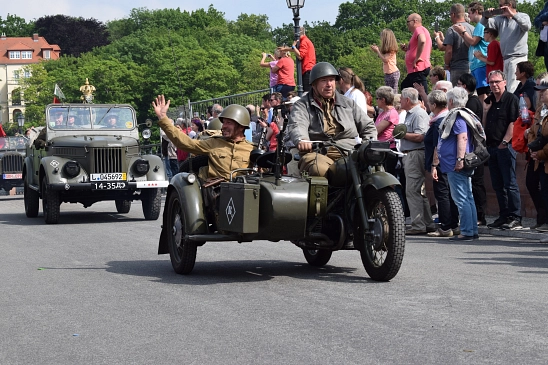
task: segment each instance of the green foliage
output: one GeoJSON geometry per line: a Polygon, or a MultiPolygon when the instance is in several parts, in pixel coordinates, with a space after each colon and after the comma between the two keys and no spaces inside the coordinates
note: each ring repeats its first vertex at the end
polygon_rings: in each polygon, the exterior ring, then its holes
{"type": "MultiPolygon", "coordinates": [[[[223,13],[211,6],[191,12],[174,9],[150,10],[146,8],[132,8],[127,18],[107,22],[109,43],[77,57],[64,56],[59,60],[28,66],[33,76],[23,81],[27,121],[37,123],[43,120],[43,107],[52,100],[54,84],[58,83],[70,102],[79,102],[81,94],[79,88],[87,77],[97,89],[95,102],[107,102],[130,103],[136,108],[140,122],[153,115],[150,103],[154,96],[163,93],[172,100],[172,105],[180,105],[188,102],[248,91],[268,88],[269,69],[259,66],[262,52],[272,53],[276,46],[293,43],[294,37],[294,25],[288,23],[272,30],[266,15],[242,14],[234,21],[226,20],[223,13]]],[[[337,67],[352,67],[371,93],[384,83],[381,60],[370,49],[370,44],[379,44],[382,29],[391,28],[399,42],[407,43],[411,35],[406,24],[407,16],[414,12],[421,14],[424,26],[432,32],[437,21],[442,32],[450,26],[449,10],[454,1],[406,0],[355,0],[341,4],[336,22],[332,25],[327,22],[304,23],[307,35],[315,45],[317,60],[330,62],[337,67]]],[[[35,24],[9,14],[6,20],[0,19],[0,26],[9,35],[31,35],[35,24]]],[[[529,34],[529,59],[536,65],[537,73],[544,69],[543,60],[534,56],[539,30],[533,29],[529,34]]],[[[518,9],[529,14],[532,20],[543,7],[545,2],[536,0],[532,2],[519,2],[518,9]]],[[[430,61],[434,65],[443,65],[443,52],[433,50],[430,61]]],[[[402,80],[405,76],[404,52],[399,51],[397,57],[402,80]]],[[[498,7],[498,0],[489,0],[483,3],[487,7],[498,7]]],[[[63,54],[67,52],[60,43],[63,54]]]]}
{"type": "Polygon", "coordinates": [[[4,34],[8,37],[25,37],[32,36],[35,30],[35,25],[33,21],[29,21],[28,23],[22,18],[15,15],[8,14],[5,20],[0,15],[0,34],[4,34]]]}

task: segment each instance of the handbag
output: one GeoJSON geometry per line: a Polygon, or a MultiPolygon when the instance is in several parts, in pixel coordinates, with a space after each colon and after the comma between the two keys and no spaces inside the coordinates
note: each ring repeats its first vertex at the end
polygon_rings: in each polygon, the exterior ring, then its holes
{"type": "Polygon", "coordinates": [[[464,169],[474,169],[477,167],[482,165],[490,159],[490,155],[487,149],[484,144],[484,139],[476,128],[472,128],[473,132],[474,141],[473,143],[474,147],[474,151],[465,154],[463,163],[464,165],[464,169]]]}

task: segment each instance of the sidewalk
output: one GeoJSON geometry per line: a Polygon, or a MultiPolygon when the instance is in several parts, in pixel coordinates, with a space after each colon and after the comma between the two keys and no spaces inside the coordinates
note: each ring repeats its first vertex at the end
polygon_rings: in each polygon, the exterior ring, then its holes
{"type": "MultiPolygon", "coordinates": [[[[532,218],[527,218],[523,217],[522,220],[522,229],[514,230],[492,229],[485,226],[479,226],[479,235],[489,235],[509,237],[522,238],[530,240],[540,240],[541,238],[548,237],[548,232],[541,232],[528,228],[536,224],[536,219],[532,218]]],[[[486,219],[488,224],[494,221],[498,217],[492,217],[488,216],[486,219]]]]}

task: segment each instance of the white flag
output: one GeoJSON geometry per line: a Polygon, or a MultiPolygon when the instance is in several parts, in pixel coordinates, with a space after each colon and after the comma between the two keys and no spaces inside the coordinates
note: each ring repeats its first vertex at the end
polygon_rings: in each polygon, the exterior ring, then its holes
{"type": "Polygon", "coordinates": [[[65,97],[63,93],[58,85],[59,84],[55,84],[54,95],[58,97],[58,98],[62,100],[66,98],[65,97]]]}

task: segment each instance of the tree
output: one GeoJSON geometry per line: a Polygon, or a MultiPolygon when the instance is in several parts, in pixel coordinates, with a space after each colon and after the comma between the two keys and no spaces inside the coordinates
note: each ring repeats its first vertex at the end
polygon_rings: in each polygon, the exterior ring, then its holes
{"type": "Polygon", "coordinates": [[[16,15],[12,15],[8,14],[5,20],[0,16],[0,33],[4,34],[8,37],[25,37],[32,36],[35,28],[35,24],[31,21],[27,23],[24,19],[16,15]]]}
{"type": "Polygon", "coordinates": [[[37,32],[47,40],[51,44],[57,44],[61,49],[62,54],[66,55],[79,56],[83,53],[91,51],[93,48],[108,45],[108,32],[106,26],[101,22],[92,18],[88,19],[72,17],[62,15],[40,17],[35,24],[37,32]]]}

